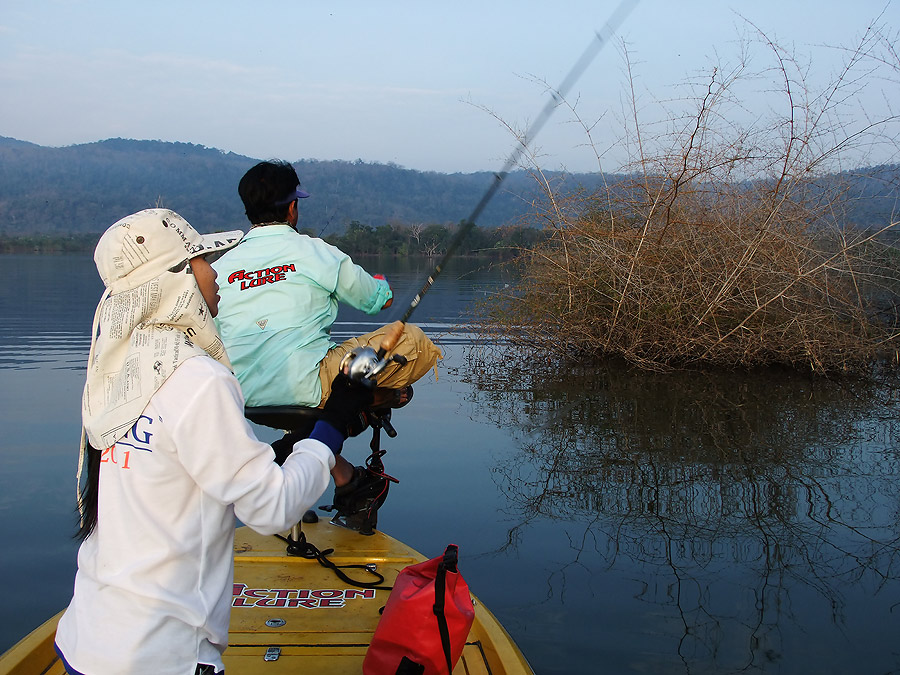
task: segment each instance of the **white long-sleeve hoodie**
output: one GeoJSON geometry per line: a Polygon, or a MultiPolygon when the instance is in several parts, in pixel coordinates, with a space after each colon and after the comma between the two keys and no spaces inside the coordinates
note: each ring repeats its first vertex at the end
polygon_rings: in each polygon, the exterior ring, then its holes
{"type": "Polygon", "coordinates": [[[326,445],[310,438],[299,442],[282,467],[276,464],[271,446],[256,439],[243,414],[244,401],[237,381],[228,368],[205,355],[184,360],[156,392],[129,433],[104,452],[101,461],[98,524],[79,550],[74,596],[59,625],[55,643],[72,670],[92,675],[119,674],[190,675],[198,662],[222,668],[221,652],[226,648],[233,579],[233,537],[236,518],[264,535],[284,530],[297,522],[327,488],[335,457],[326,445]]]}

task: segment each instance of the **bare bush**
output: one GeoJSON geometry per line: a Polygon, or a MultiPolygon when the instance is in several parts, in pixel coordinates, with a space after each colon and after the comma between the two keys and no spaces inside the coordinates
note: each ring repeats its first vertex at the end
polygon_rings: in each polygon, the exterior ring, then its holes
{"type": "MultiPolygon", "coordinates": [[[[874,143],[894,142],[889,133],[897,117],[859,121],[847,114],[878,66],[875,49],[883,45],[884,30],[868,32],[856,49],[849,50],[844,69],[822,89],[810,90],[807,67],[761,33],[756,41],[773,65],[761,72],[749,72],[749,45],[736,66],[712,68],[702,79],[687,84],[688,96],[668,102],[663,124],[641,122],[639,101],[631,88],[631,120],[623,119],[622,146],[629,152],[626,172],[597,191],[563,198],[530,154],[531,170],[546,195],[532,217],[552,233],[548,240],[519,256],[522,278],[515,291],[488,306],[483,326],[521,344],[537,346],[569,359],[597,355],[619,356],[647,368],[661,369],[688,364],[746,367],[778,363],[820,373],[865,371],[893,350],[899,326],[894,309],[900,280],[897,252],[886,243],[886,234],[899,223],[894,215],[875,228],[861,229],[847,219],[857,176],[843,169],[848,157],[870,158],[874,143]],[[752,82],[767,113],[757,113],[748,105],[752,82]]],[[[579,120],[575,104],[568,107],[600,160],[591,135],[595,125],[579,120]]],[[[634,82],[627,50],[622,49],[629,82],[634,82]]]]}

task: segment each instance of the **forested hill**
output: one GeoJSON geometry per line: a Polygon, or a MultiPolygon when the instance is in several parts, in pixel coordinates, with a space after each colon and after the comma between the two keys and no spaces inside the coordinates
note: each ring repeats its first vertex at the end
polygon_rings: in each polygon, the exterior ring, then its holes
{"type": "MultiPolygon", "coordinates": [[[[116,139],[58,148],[45,147],[0,136],[0,236],[27,236],[37,234],[62,235],[98,233],[123,216],[144,208],[162,206],[176,210],[202,231],[247,228],[236,186],[243,173],[259,160],[194,144],[116,139]]],[[[373,227],[389,224],[453,225],[468,217],[494,179],[492,171],[449,174],[410,170],[391,164],[336,161],[298,160],[293,163],[310,198],[302,202],[300,227],[324,235],[341,233],[353,221],[373,227]]],[[[871,228],[885,225],[900,198],[900,164],[835,177],[849,185],[847,220],[871,228]]],[[[477,221],[482,229],[517,223],[539,196],[535,181],[528,172],[512,172],[477,221]]],[[[572,174],[554,186],[563,192],[583,188],[591,193],[604,178],[599,174],[572,174]]],[[[563,178],[562,174],[553,174],[554,181],[563,178]]]]}
{"type": "MultiPolygon", "coordinates": [[[[0,234],[21,235],[38,233],[61,234],[100,232],[121,217],[141,209],[160,205],[175,210],[201,230],[247,228],[237,188],[240,177],[259,160],[192,144],[117,139],[53,149],[0,136],[0,234]]],[[[493,173],[447,174],[409,170],[395,165],[362,162],[294,160],[302,185],[312,196],[302,203],[300,227],[327,233],[342,232],[352,220],[374,226],[391,223],[452,225],[467,218],[493,180],[493,173]]],[[[513,172],[478,220],[480,227],[493,227],[516,222],[532,203],[535,182],[524,172],[513,172]]],[[[596,184],[600,176],[584,175],[586,181],[596,184]]]]}

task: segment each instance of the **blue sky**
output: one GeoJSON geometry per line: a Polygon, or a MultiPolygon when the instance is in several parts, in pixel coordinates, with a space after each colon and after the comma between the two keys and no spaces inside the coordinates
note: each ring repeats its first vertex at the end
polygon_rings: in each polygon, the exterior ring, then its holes
{"type": "MultiPolygon", "coordinates": [[[[259,158],[363,160],[445,172],[498,169],[513,150],[515,140],[503,123],[523,129],[538,115],[548,98],[540,82],[558,85],[619,1],[516,1],[394,2],[156,1],[139,3],[116,0],[3,0],[0,4],[0,134],[44,145],[61,146],[115,137],[190,142],[259,158]]],[[[662,119],[683,94],[683,85],[718,64],[734,64],[740,56],[741,37],[754,37],[748,21],[809,64],[808,80],[817,87],[837,74],[848,53],[835,47],[853,47],[875,17],[895,33],[900,26],[900,0],[833,2],[829,0],[681,1],[641,0],[625,21],[615,38],[592,63],[569,96],[583,120],[598,121],[593,136],[601,158],[584,147],[585,136],[565,110],[557,110],[536,141],[543,169],[616,170],[625,157],[620,142],[629,111],[622,45],[627,46],[642,122],[662,119]]],[[[866,77],[866,89],[847,100],[844,111],[860,124],[865,116],[882,119],[900,104],[900,75],[894,67],[866,77]]],[[[771,65],[771,54],[757,44],[749,53],[754,73],[771,65]]],[[[761,92],[742,91],[755,104],[766,97],[761,92]]]]}

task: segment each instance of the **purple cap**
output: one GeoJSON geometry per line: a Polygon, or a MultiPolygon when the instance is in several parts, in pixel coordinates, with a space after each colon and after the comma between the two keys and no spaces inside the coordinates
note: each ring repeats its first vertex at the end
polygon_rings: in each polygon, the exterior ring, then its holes
{"type": "Polygon", "coordinates": [[[300,186],[298,185],[293,192],[284,198],[279,200],[275,202],[275,205],[278,206],[291,203],[297,199],[306,198],[310,196],[308,193],[300,189],[300,186]]]}

